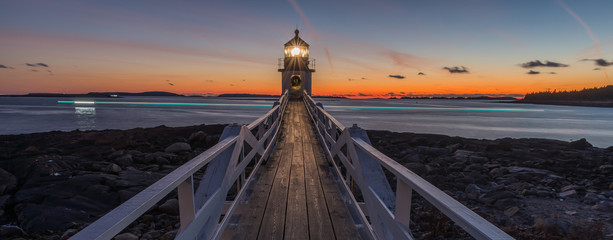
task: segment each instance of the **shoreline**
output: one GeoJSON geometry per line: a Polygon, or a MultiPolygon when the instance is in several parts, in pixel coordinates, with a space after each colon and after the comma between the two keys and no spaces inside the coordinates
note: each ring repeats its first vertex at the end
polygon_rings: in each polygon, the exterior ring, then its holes
{"type": "MultiPolygon", "coordinates": [[[[572,142],[543,139],[509,139],[484,140],[432,134],[400,133],[386,131],[366,130],[374,147],[427,180],[516,238],[548,239],[577,233],[613,235],[613,182],[608,177],[613,171],[613,147],[603,148],[592,147],[585,139],[572,142]]],[[[0,135],[0,226],[0,238],[52,239],[70,236],[121,203],[184,163],[215,144],[226,124],[177,127],[138,128],[126,130],[57,131],[14,135],[0,135]]],[[[170,239],[174,236],[178,219],[176,196],[171,195],[164,199],[133,224],[124,230],[141,238],[170,239]]],[[[434,211],[416,194],[414,198],[412,225],[415,236],[422,239],[451,238],[465,239],[465,234],[434,211]],[[445,227],[435,222],[445,222],[445,227]]]]}
{"type": "Polygon", "coordinates": [[[517,101],[504,102],[504,103],[527,104],[535,104],[548,105],[571,106],[593,107],[612,108],[613,108],[613,101],[572,101],[554,100],[550,101],[542,100],[544,101],[526,100],[515,100],[517,101]]]}

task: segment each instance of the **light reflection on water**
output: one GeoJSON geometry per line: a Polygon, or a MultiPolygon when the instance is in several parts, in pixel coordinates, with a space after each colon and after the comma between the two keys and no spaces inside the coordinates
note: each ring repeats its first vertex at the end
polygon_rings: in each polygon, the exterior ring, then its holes
{"type": "Polygon", "coordinates": [[[84,130],[88,130],[95,129],[96,119],[96,108],[94,107],[75,107],[75,114],[77,119],[76,124],[77,122],[78,129],[84,130]]]}

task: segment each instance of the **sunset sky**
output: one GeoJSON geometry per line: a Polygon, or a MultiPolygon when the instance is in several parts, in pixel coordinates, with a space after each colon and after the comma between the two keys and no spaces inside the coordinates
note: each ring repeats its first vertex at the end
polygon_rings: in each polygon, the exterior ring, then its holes
{"type": "Polygon", "coordinates": [[[316,71],[313,75],[313,95],[383,96],[424,95],[504,95],[519,96],[531,91],[583,89],[613,84],[613,0],[563,1],[550,0],[526,1],[405,1],[376,0],[310,1],[301,0],[275,1],[39,1],[4,0],[0,2],[0,94],[21,94],[34,92],[83,93],[97,91],[165,91],[188,94],[250,93],[279,94],[281,90],[281,75],[277,70],[277,59],[283,56],[283,44],[293,37],[295,28],[300,29],[300,36],[311,45],[310,54],[316,61],[316,71]]]}

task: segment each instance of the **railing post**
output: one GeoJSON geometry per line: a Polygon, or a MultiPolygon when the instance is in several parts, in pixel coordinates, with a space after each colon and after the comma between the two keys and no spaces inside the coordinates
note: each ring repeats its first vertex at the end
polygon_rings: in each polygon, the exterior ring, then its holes
{"type": "Polygon", "coordinates": [[[410,215],[412,200],[412,188],[406,183],[398,178],[397,182],[396,195],[396,201],[395,218],[397,222],[398,222],[408,230],[410,227],[410,215]]]}
{"type": "MultiPolygon", "coordinates": [[[[379,197],[385,204],[387,208],[393,211],[395,209],[395,205],[393,192],[381,165],[373,158],[356,148],[357,159],[353,159],[355,165],[359,165],[365,181],[364,183],[370,185],[379,197]]],[[[365,130],[354,124],[352,127],[348,128],[351,138],[355,138],[360,139],[370,145],[371,143],[365,130]]],[[[352,144],[354,143],[350,140],[347,144],[352,144]]]]}
{"type": "Polygon", "coordinates": [[[179,208],[180,218],[180,230],[182,230],[193,220],[195,215],[194,200],[193,183],[192,185],[193,180],[193,176],[191,176],[188,178],[177,187],[178,195],[179,208]]]}

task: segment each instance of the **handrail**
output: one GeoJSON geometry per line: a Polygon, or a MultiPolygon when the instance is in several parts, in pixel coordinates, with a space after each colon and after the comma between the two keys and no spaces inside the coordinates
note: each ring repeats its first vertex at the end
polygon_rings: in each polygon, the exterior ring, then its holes
{"type": "Polygon", "coordinates": [[[286,91],[269,111],[264,115],[248,125],[231,125],[226,127],[220,138],[220,142],[173,171],[105,215],[70,238],[75,240],[86,239],[111,239],[176,188],[178,192],[181,227],[176,239],[218,239],[226,226],[239,200],[244,194],[247,186],[262,162],[266,160],[272,151],[279,133],[280,124],[288,101],[288,92],[286,91]],[[239,187],[238,192],[227,211],[222,214],[222,208],[225,202],[228,192],[234,183],[239,187]],[[205,172],[198,189],[194,192],[193,183],[194,173],[206,166],[205,172]],[[253,164],[253,168],[246,177],[246,168],[249,164],[253,164]]]}
{"type": "Polygon", "coordinates": [[[314,124],[324,152],[333,169],[346,201],[351,208],[358,213],[362,225],[366,227],[371,238],[376,239],[413,239],[409,226],[412,194],[413,190],[439,210],[476,239],[513,239],[513,238],[448,195],[427,181],[379,151],[372,146],[365,131],[355,125],[348,129],[326,112],[321,104],[316,102],[305,92],[303,97],[307,110],[314,124]],[[396,177],[396,193],[392,192],[390,185],[384,173],[383,167],[396,177]],[[357,190],[361,191],[363,202],[358,202],[353,194],[357,190]],[[365,209],[358,207],[365,204],[365,209]]]}

